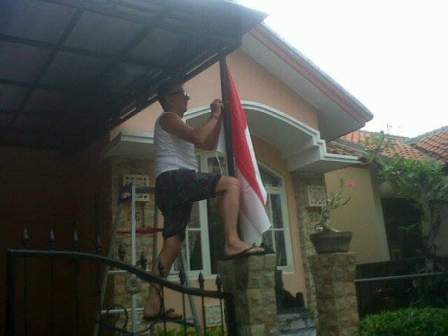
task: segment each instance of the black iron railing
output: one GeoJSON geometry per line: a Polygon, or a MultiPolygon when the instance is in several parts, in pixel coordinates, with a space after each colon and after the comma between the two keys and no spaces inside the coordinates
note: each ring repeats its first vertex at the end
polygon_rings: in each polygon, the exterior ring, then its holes
{"type": "MultiPolygon", "coordinates": [[[[82,327],[80,323],[82,314],[79,303],[88,295],[80,289],[80,280],[85,274],[81,273],[82,262],[94,262],[96,284],[95,297],[97,312],[91,317],[98,326],[100,335],[164,335],[173,329],[173,325],[168,326],[168,320],[161,318],[150,323],[143,323],[144,327],[137,331],[130,331],[127,327],[129,319],[129,308],[122,305],[104,306],[101,299],[101,285],[106,269],[111,269],[125,271],[143,283],[155,284],[161,288],[161,311],[165,312],[165,288],[181,295],[182,303],[182,318],[174,322],[177,326],[177,334],[187,335],[198,334],[209,335],[211,331],[207,327],[207,319],[205,305],[205,300],[215,299],[219,302],[220,316],[220,323],[216,324],[213,330],[213,335],[238,335],[234,322],[235,317],[232,294],[223,292],[220,277],[216,279],[217,290],[204,290],[204,279],[201,273],[198,281],[200,288],[189,288],[184,286],[186,277],[181,271],[179,284],[172,282],[148,272],[120,261],[100,255],[101,249],[101,242],[97,238],[96,253],[80,252],[77,232],[73,233],[73,251],[55,250],[54,232],[50,232],[49,250],[26,249],[7,249],[6,274],[6,297],[5,336],[22,335],[33,335],[33,321],[31,310],[37,307],[30,307],[29,300],[31,296],[35,295],[30,288],[30,273],[29,269],[31,261],[44,260],[48,265],[49,275],[42,275],[48,282],[48,293],[44,296],[48,299],[40,303],[39,309],[44,305],[48,306],[49,315],[46,322],[49,335],[60,335],[61,331],[56,329],[56,318],[58,307],[56,303],[57,295],[55,277],[59,271],[67,272],[70,266],[72,274],[72,286],[68,288],[64,287],[63,291],[73,291],[72,300],[64,304],[73,305],[73,313],[69,316],[63,316],[66,325],[71,326],[70,330],[65,330],[64,335],[80,335],[82,327]],[[186,299],[188,295],[200,298],[201,309],[200,328],[192,333],[191,328],[192,323],[187,318],[186,299]],[[120,311],[125,315],[121,326],[111,323],[109,318],[113,310],[120,311]],[[56,267],[60,261],[66,261],[64,268],[56,267]],[[21,291],[18,287],[19,283],[24,287],[21,291]]],[[[24,247],[28,247],[29,235],[25,230],[24,239],[24,247]]],[[[145,261],[141,259],[141,266],[145,267],[145,261]]]]}
{"type": "Polygon", "coordinates": [[[379,313],[383,311],[391,310],[413,306],[446,306],[448,303],[448,273],[440,272],[434,272],[432,273],[421,273],[390,276],[364,278],[355,280],[357,294],[359,314],[362,317],[369,314],[379,313]]]}

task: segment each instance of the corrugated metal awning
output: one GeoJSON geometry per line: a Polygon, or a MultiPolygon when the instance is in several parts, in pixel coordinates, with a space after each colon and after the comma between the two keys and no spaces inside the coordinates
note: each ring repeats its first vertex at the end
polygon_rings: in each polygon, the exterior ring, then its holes
{"type": "Polygon", "coordinates": [[[92,142],[97,137],[155,101],[155,93],[160,82],[175,75],[186,81],[217,61],[221,56],[229,53],[239,47],[242,35],[264,19],[264,15],[227,1],[217,0],[1,0],[0,5],[0,144],[8,144],[60,149],[75,149],[92,142]]]}

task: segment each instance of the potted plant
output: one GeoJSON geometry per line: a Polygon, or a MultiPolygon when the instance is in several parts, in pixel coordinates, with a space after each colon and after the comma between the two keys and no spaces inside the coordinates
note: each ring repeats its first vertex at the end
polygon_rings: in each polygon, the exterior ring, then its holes
{"type": "Polygon", "coordinates": [[[340,186],[340,190],[337,192],[332,192],[328,193],[323,201],[318,221],[314,223],[315,233],[310,234],[310,238],[318,254],[326,253],[347,252],[349,249],[352,237],[352,232],[346,231],[341,231],[337,230],[331,226],[330,213],[333,210],[346,205],[351,199],[351,197],[343,195],[345,185],[343,179],[341,179],[340,186]]]}

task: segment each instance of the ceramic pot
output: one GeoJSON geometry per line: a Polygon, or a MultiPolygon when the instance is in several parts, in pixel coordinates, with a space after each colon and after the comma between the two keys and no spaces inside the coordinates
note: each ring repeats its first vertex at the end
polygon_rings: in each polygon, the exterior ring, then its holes
{"type": "Polygon", "coordinates": [[[340,253],[349,251],[352,237],[352,232],[346,231],[341,232],[329,231],[322,231],[310,235],[310,239],[314,245],[315,249],[318,254],[329,253],[340,253]]]}

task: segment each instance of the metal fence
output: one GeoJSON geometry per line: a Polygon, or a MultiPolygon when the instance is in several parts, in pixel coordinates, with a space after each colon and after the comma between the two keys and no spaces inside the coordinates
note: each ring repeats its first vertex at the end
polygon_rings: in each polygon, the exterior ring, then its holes
{"type": "Polygon", "coordinates": [[[404,275],[364,278],[355,280],[358,302],[359,313],[361,318],[368,314],[378,313],[383,311],[397,309],[412,306],[423,306],[427,305],[434,306],[442,306],[448,303],[448,273],[440,272],[435,273],[421,273],[404,275]]]}
{"type": "Polygon", "coordinates": [[[185,288],[185,274],[180,273],[178,282],[173,282],[115,259],[109,258],[101,255],[101,243],[98,238],[95,253],[80,252],[77,232],[73,234],[73,250],[56,250],[54,234],[50,232],[48,250],[28,249],[11,249],[7,250],[6,285],[6,297],[5,336],[22,335],[35,335],[34,326],[45,324],[48,335],[82,335],[82,321],[87,317],[102,335],[171,335],[174,328],[177,335],[238,335],[234,324],[235,318],[232,294],[223,292],[220,278],[216,277],[217,290],[204,290],[204,277],[200,274],[198,281],[199,288],[185,288]],[[166,312],[166,289],[172,291],[179,296],[182,303],[182,317],[175,321],[168,321],[162,318],[146,323],[141,323],[141,329],[129,331],[129,307],[108,306],[101,298],[101,286],[105,272],[109,268],[125,272],[144,284],[158,284],[161,294],[161,311],[166,312]],[[197,297],[201,307],[200,325],[191,330],[192,322],[187,316],[186,301],[187,296],[197,297]],[[219,310],[219,321],[211,331],[207,326],[207,311],[205,305],[206,300],[216,300],[219,310]],[[92,291],[85,292],[81,287],[81,278],[87,276],[93,280],[92,291]],[[44,263],[46,271],[41,274],[30,274],[33,263],[44,263]],[[87,313],[80,302],[88,299],[93,300],[95,308],[87,313]],[[121,326],[111,322],[110,315],[117,312],[123,315],[121,326]],[[31,304],[31,298],[37,294],[45,298],[39,305],[31,304]],[[35,310],[46,310],[45,318],[33,318],[37,314],[35,310]],[[71,313],[61,315],[62,308],[71,313]],[[55,322],[63,320],[64,330],[61,330],[61,323],[55,322]],[[44,286],[36,286],[37,279],[44,286]],[[83,264],[89,264],[88,272],[83,264]],[[40,294],[34,291],[39,287],[40,294]],[[47,289],[45,293],[41,292],[43,288],[47,289]],[[63,276],[66,281],[59,281],[63,276]]]}

